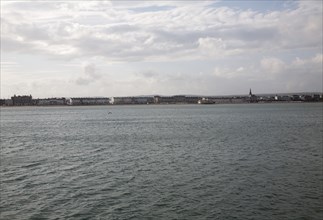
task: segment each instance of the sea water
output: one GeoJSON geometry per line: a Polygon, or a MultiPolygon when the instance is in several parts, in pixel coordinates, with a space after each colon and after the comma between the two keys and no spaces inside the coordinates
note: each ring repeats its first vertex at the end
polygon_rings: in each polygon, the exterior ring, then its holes
{"type": "Polygon", "coordinates": [[[119,106],[11,107],[1,108],[0,219],[263,219],[323,219],[322,132],[322,103],[298,103],[296,104],[244,104],[222,105],[139,105],[119,106]]]}

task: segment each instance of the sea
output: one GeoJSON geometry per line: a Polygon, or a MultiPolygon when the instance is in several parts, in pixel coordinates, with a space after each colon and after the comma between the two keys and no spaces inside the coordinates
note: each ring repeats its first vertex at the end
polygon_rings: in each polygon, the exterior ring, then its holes
{"type": "Polygon", "coordinates": [[[220,219],[299,220],[303,219],[316,220],[323,219],[323,149],[322,145],[323,125],[323,103],[286,103],[279,104],[169,105],[85,106],[45,107],[1,107],[0,196],[0,219],[117,219],[220,219]]]}

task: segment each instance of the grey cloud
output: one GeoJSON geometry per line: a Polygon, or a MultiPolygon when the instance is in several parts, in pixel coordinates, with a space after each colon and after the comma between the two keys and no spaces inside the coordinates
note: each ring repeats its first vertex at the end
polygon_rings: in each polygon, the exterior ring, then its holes
{"type": "Polygon", "coordinates": [[[95,65],[92,63],[90,63],[84,66],[84,73],[74,81],[78,85],[88,85],[92,83],[96,82],[102,78],[102,75],[98,73],[97,73],[95,65]]]}
{"type": "Polygon", "coordinates": [[[249,42],[250,41],[272,41],[276,36],[277,38],[277,27],[271,26],[273,27],[252,27],[251,25],[248,25],[244,26],[236,26],[228,28],[217,30],[219,31],[218,36],[220,36],[226,39],[237,39],[243,41],[249,42]]]}
{"type": "Polygon", "coordinates": [[[110,33],[125,33],[130,32],[139,31],[141,28],[137,26],[128,24],[120,24],[116,25],[113,25],[105,28],[105,30],[103,30],[103,33],[109,34],[110,33]]]}
{"type": "Polygon", "coordinates": [[[81,57],[82,56],[88,57],[91,56],[97,56],[108,57],[117,58],[119,53],[121,53],[120,48],[121,50],[119,43],[112,40],[104,39],[106,40],[96,38],[92,36],[83,36],[75,42],[71,41],[71,43],[79,49],[81,57]]]}
{"type": "MultiPolygon", "coordinates": [[[[24,45],[24,44],[17,42],[17,41],[7,37],[1,36],[1,50],[8,52],[23,52],[24,48],[24,45]]],[[[25,48],[26,50],[28,47],[25,48]]],[[[27,46],[26,44],[25,46],[27,46]]]]}
{"type": "Polygon", "coordinates": [[[37,2],[35,1],[15,2],[14,1],[12,2],[9,3],[11,4],[4,6],[15,10],[20,10],[24,11],[28,10],[29,11],[49,10],[53,10],[56,8],[54,3],[52,2],[48,2],[42,1],[44,2],[38,1],[37,2]]]}
{"type": "Polygon", "coordinates": [[[145,13],[143,12],[148,12],[155,11],[153,12],[160,11],[166,11],[176,8],[175,6],[156,6],[158,5],[154,6],[140,7],[135,7],[130,9],[131,11],[145,13]]]}
{"type": "Polygon", "coordinates": [[[88,85],[94,80],[87,78],[80,77],[75,80],[76,84],[81,85],[88,85]]]}
{"type": "MultiPolygon", "coordinates": [[[[56,53],[35,41],[41,41],[46,45],[62,45],[73,46],[76,50],[65,57],[88,57],[101,56],[110,60],[127,61],[136,61],[157,58],[172,59],[190,55],[194,57],[198,56],[198,39],[203,38],[221,38],[226,44],[226,50],[238,49],[242,52],[249,52],[253,49],[276,49],[287,48],[296,49],[305,47],[312,48],[320,46],[321,42],[318,36],[322,36],[322,24],[319,10],[302,6],[292,11],[279,11],[272,17],[254,12],[248,14],[246,19],[238,17],[244,12],[226,8],[214,9],[199,7],[198,9],[182,7],[174,7],[164,11],[151,11],[146,15],[138,15],[122,9],[114,11],[118,20],[105,20],[104,14],[83,14],[79,12],[84,6],[79,6],[75,3],[68,3],[66,7],[71,11],[65,15],[61,9],[59,16],[63,17],[72,12],[76,13],[76,19],[68,21],[57,19],[57,21],[44,24],[35,20],[31,23],[18,24],[5,21],[8,27],[5,34],[9,45],[4,47],[17,49],[13,51],[36,52],[53,56],[59,56],[64,57],[64,53],[56,53]],[[96,21],[99,16],[100,25],[82,23],[82,19],[88,16],[94,16],[96,21]],[[21,37],[24,42],[14,41],[15,37],[21,37]],[[18,48],[24,43],[23,49],[18,48]],[[191,15],[188,9],[193,10],[191,15]],[[300,19],[297,13],[301,14],[300,19]],[[7,39],[12,36],[12,40],[7,39]],[[219,19],[223,21],[219,23],[219,19]]],[[[16,7],[20,10],[32,11],[27,7],[39,4],[39,3],[22,3],[25,9],[17,2],[6,9],[10,11],[16,7]]],[[[41,4],[45,11],[51,12],[52,7],[61,8],[61,4],[41,4]]],[[[101,8],[101,3],[89,3],[89,11],[101,8]]],[[[226,56],[231,54],[226,52],[226,56]]]]}
{"type": "Polygon", "coordinates": [[[95,79],[96,80],[101,78],[102,76],[100,74],[96,73],[96,69],[94,64],[89,64],[85,66],[84,69],[84,73],[92,79],[95,79]]]}
{"type": "Polygon", "coordinates": [[[172,84],[174,84],[175,82],[176,86],[178,82],[186,82],[193,81],[195,82],[200,81],[201,77],[201,75],[191,74],[180,72],[162,72],[151,70],[147,70],[135,74],[137,77],[139,79],[152,81],[152,80],[157,83],[172,84]]]}
{"type": "Polygon", "coordinates": [[[29,40],[34,41],[41,40],[48,41],[52,38],[49,35],[47,27],[41,27],[34,24],[30,24],[22,23],[23,24],[15,25],[14,28],[15,28],[14,33],[18,35],[18,36],[22,36],[25,40],[29,40]]]}
{"type": "Polygon", "coordinates": [[[159,74],[153,71],[145,71],[141,72],[135,75],[140,76],[142,76],[146,78],[155,78],[159,76],[159,74]]]}
{"type": "Polygon", "coordinates": [[[144,34],[130,35],[119,35],[118,38],[113,38],[101,39],[94,36],[83,36],[75,42],[71,40],[71,44],[78,48],[80,52],[80,56],[84,57],[93,56],[99,56],[108,58],[111,60],[131,60],[141,60],[148,57],[159,56],[163,56],[175,52],[181,51],[182,46],[179,42],[175,42],[171,40],[164,39],[156,38],[149,44],[144,43],[153,35],[149,35],[149,32],[144,34]]]}

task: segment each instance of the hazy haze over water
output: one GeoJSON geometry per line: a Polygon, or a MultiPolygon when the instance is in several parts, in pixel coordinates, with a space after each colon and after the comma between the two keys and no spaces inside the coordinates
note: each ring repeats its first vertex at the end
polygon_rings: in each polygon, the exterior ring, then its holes
{"type": "Polygon", "coordinates": [[[314,104],[180,105],[66,107],[35,107],[1,108],[1,186],[0,219],[292,219],[322,219],[322,103],[314,104]]]}

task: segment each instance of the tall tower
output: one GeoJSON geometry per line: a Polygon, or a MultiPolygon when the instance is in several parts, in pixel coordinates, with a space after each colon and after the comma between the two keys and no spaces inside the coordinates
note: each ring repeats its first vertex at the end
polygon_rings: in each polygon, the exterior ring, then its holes
{"type": "Polygon", "coordinates": [[[252,92],[250,87],[249,96],[250,98],[252,96],[252,92]]]}

